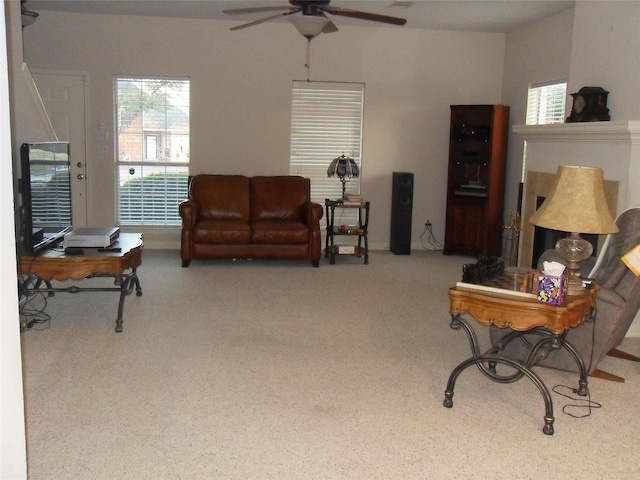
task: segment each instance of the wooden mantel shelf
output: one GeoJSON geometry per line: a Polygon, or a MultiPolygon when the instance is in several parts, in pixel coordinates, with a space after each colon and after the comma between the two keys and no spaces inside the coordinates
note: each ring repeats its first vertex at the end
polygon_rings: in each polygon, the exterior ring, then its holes
{"type": "Polygon", "coordinates": [[[640,146],[640,121],[626,121],[624,122],[592,122],[564,123],[544,125],[516,125],[512,127],[513,132],[522,136],[525,141],[582,142],[607,142],[636,144],[640,146]]]}

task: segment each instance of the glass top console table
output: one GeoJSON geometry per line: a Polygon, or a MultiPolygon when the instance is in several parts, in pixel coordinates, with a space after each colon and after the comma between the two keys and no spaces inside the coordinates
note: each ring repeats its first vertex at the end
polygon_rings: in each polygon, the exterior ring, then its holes
{"type": "Polygon", "coordinates": [[[592,319],[595,309],[598,286],[593,284],[588,287],[584,295],[568,297],[565,303],[559,306],[540,302],[534,296],[518,295],[464,287],[459,285],[449,289],[451,323],[449,327],[456,329],[463,328],[467,335],[473,355],[458,365],[450,374],[445,393],[444,406],[450,409],[453,405],[454,388],[458,376],[469,366],[476,365],[483,375],[497,383],[512,383],[526,376],[533,382],[542,395],[545,405],[543,434],[552,435],[554,431],[554,417],[552,400],[548,389],[542,380],[532,369],[536,363],[560,348],[566,349],[576,361],[580,372],[577,393],[581,396],[588,396],[587,370],[581,356],[565,339],[566,333],[572,328],[577,328],[585,322],[592,319]],[[470,322],[465,319],[465,315],[472,317],[477,322],[486,326],[494,325],[499,328],[511,328],[485,352],[481,353],[476,335],[470,322]],[[522,341],[530,350],[525,360],[512,359],[500,354],[510,341],[522,341]],[[500,373],[496,369],[496,365],[507,366],[500,373]],[[526,338],[536,338],[532,342],[526,338]]]}

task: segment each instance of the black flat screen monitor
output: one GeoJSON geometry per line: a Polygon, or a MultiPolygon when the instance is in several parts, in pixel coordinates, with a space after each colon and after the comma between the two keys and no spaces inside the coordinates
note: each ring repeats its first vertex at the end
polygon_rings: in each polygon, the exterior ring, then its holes
{"type": "Polygon", "coordinates": [[[40,143],[26,143],[21,146],[21,162],[22,178],[21,185],[22,197],[21,246],[25,254],[34,254],[61,241],[66,233],[72,230],[72,213],[69,142],[42,142],[40,143]]]}

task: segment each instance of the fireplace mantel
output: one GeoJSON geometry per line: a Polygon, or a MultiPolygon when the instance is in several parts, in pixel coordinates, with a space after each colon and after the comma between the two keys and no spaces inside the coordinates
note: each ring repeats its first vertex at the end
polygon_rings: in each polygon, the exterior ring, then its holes
{"type": "MultiPolygon", "coordinates": [[[[522,209],[522,218],[528,219],[536,209],[536,196],[546,197],[545,192],[550,186],[559,165],[570,165],[599,167],[603,169],[605,179],[618,185],[607,198],[611,210],[614,217],[629,206],[640,205],[640,121],[626,121],[624,122],[587,122],[544,125],[513,125],[513,132],[526,142],[525,182],[522,209]]],[[[525,221],[520,244],[520,258],[523,265],[529,266],[532,259],[533,231],[525,221]]]]}
{"type": "MultiPolygon", "coordinates": [[[[524,191],[528,198],[522,205],[523,230],[520,239],[520,258],[521,266],[530,266],[532,257],[533,230],[527,220],[536,208],[533,198],[538,195],[545,196],[543,192],[555,175],[558,166],[563,165],[592,166],[603,168],[606,183],[617,184],[617,202],[612,191],[608,203],[612,213],[619,214],[626,208],[640,205],[640,120],[619,122],[588,122],[546,125],[513,125],[513,132],[526,142],[525,182],[524,191]]],[[[640,312],[627,335],[640,336],[640,312]]]]}
{"type": "MultiPolygon", "coordinates": [[[[525,180],[529,171],[556,173],[558,165],[569,165],[599,167],[603,169],[605,179],[620,182],[618,202],[612,206],[617,215],[630,206],[640,205],[640,120],[614,122],[587,122],[544,125],[513,125],[513,132],[526,142],[525,180]]],[[[528,216],[533,212],[523,212],[528,216]]]]}
{"type": "Polygon", "coordinates": [[[513,132],[520,135],[525,141],[580,142],[600,142],[615,143],[619,142],[629,144],[640,145],[640,121],[628,121],[626,122],[591,122],[569,123],[542,125],[513,125],[513,132]]]}

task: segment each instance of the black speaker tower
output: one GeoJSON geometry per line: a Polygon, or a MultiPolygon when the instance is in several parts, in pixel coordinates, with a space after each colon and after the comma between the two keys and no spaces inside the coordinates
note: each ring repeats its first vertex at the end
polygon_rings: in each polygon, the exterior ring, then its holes
{"type": "Polygon", "coordinates": [[[390,250],[397,255],[409,255],[411,250],[412,209],[413,203],[414,174],[407,172],[393,172],[391,217],[390,250]]]}

